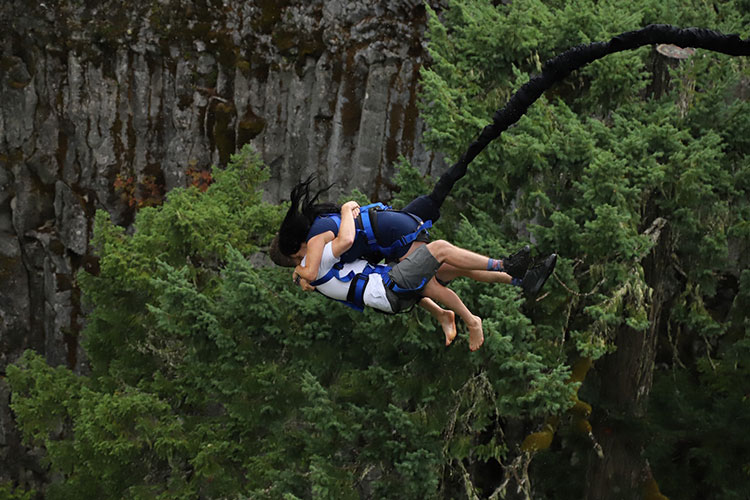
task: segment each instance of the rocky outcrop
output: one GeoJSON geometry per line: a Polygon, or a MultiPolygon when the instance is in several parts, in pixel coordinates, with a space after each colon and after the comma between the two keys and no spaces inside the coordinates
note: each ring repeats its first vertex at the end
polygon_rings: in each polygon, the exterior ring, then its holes
{"type": "MultiPolygon", "coordinates": [[[[266,195],[270,201],[283,199],[295,181],[314,172],[325,182],[335,182],[333,197],[357,187],[377,200],[389,197],[394,163],[401,154],[426,173],[442,166],[442,160],[420,146],[422,126],[417,109],[418,74],[423,61],[424,6],[421,1],[267,0],[236,2],[220,0],[156,0],[152,2],[65,0],[34,2],[7,0],[0,4],[0,280],[0,371],[27,347],[43,352],[50,362],[85,372],[85,358],[77,341],[84,317],[75,277],[78,270],[97,266],[88,246],[94,210],[106,209],[117,223],[128,226],[139,206],[159,203],[169,189],[188,184],[193,175],[225,161],[242,145],[250,142],[262,155],[272,174],[266,195]]],[[[0,377],[0,479],[22,479],[13,459],[21,453],[8,406],[8,391],[0,377]]]]}

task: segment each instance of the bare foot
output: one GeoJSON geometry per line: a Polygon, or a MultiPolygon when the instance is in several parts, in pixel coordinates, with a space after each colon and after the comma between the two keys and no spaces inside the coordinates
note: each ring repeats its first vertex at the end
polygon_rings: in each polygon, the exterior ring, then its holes
{"type": "Polygon", "coordinates": [[[457,333],[455,321],[455,315],[453,311],[448,310],[444,310],[440,316],[440,322],[445,335],[445,344],[446,346],[450,345],[455,338],[457,333]]]}
{"type": "Polygon", "coordinates": [[[471,351],[475,351],[480,348],[484,341],[484,336],[482,326],[482,320],[478,316],[474,316],[475,320],[476,321],[472,321],[472,324],[467,324],[469,332],[469,346],[471,351]]]}

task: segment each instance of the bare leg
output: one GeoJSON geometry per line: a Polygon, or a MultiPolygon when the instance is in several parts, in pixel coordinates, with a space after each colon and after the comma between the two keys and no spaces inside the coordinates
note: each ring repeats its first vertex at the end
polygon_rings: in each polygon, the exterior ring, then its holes
{"type": "Polygon", "coordinates": [[[479,270],[486,271],[489,263],[489,258],[456,246],[444,240],[437,240],[427,244],[428,248],[437,261],[441,263],[446,263],[458,268],[470,270],[479,270]]]}
{"type": "Polygon", "coordinates": [[[463,269],[447,264],[442,264],[438,270],[436,276],[443,281],[450,281],[458,277],[467,277],[474,280],[484,282],[510,284],[512,279],[510,275],[504,272],[480,270],[471,270],[463,269]]]}
{"type": "Polygon", "coordinates": [[[455,322],[455,313],[450,310],[443,309],[430,298],[424,297],[419,303],[419,305],[435,317],[440,323],[445,335],[445,344],[446,346],[450,345],[455,338],[457,332],[455,322]]]}
{"type": "Polygon", "coordinates": [[[455,292],[441,285],[433,278],[428,283],[423,290],[424,295],[443,304],[460,316],[467,325],[469,332],[469,342],[470,350],[474,351],[478,349],[484,341],[481,318],[471,313],[455,292]]]}

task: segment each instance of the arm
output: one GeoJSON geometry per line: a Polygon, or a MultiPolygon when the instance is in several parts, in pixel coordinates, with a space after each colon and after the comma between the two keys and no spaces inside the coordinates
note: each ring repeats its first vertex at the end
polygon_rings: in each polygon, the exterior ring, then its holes
{"type": "Polygon", "coordinates": [[[332,252],[335,257],[339,257],[353,245],[356,234],[356,229],[354,219],[359,216],[359,206],[357,202],[353,201],[349,201],[341,207],[341,222],[338,234],[332,241],[332,252]]]}
{"type": "Polygon", "coordinates": [[[359,206],[355,201],[350,201],[343,205],[341,209],[341,221],[337,237],[331,230],[320,234],[308,240],[305,261],[305,266],[299,265],[293,270],[293,278],[296,283],[298,277],[310,282],[316,280],[324,247],[329,242],[333,241],[332,250],[335,257],[338,257],[352,246],[356,233],[356,229],[354,224],[354,220],[359,214],[359,206]]]}
{"type": "Polygon", "coordinates": [[[314,281],[318,273],[324,247],[329,242],[335,238],[333,231],[327,231],[324,233],[319,234],[308,240],[305,261],[305,266],[297,265],[293,272],[293,276],[298,275],[308,281],[314,281]]]}

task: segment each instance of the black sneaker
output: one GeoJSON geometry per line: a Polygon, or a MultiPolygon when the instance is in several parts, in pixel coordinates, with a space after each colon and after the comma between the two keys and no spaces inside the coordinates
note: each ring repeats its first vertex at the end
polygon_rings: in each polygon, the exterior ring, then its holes
{"type": "Polygon", "coordinates": [[[534,298],[539,292],[553,271],[556,263],[557,258],[557,254],[552,254],[546,258],[543,263],[537,265],[528,270],[524,276],[521,286],[525,295],[529,298],[534,298]]]}
{"type": "Polygon", "coordinates": [[[520,278],[524,276],[531,262],[531,256],[530,247],[527,245],[504,259],[502,259],[503,271],[515,278],[520,278]]]}

